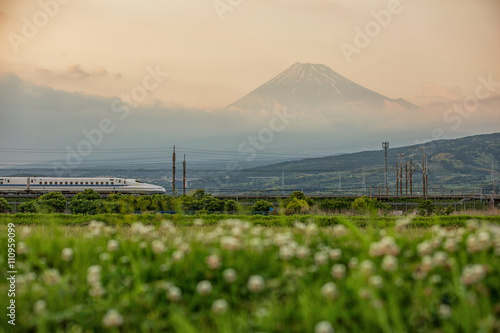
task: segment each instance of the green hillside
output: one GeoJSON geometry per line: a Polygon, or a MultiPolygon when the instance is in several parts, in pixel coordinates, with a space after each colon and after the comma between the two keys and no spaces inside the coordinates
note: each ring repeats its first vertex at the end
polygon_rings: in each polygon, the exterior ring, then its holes
{"type": "MultiPolygon", "coordinates": [[[[422,147],[427,156],[430,188],[433,192],[452,191],[482,191],[489,194],[493,189],[492,168],[497,168],[500,157],[500,133],[472,136],[458,139],[433,141],[428,143],[398,148],[389,148],[388,153],[388,182],[390,187],[394,188],[396,181],[396,163],[398,154],[404,154],[403,163],[412,159],[415,166],[413,178],[415,191],[421,191],[422,173],[422,147]]],[[[364,188],[368,192],[370,187],[377,187],[384,186],[384,153],[382,149],[377,151],[368,151],[342,155],[307,159],[296,161],[286,162],[255,168],[243,170],[231,176],[230,182],[225,184],[224,188],[243,189],[281,189],[282,177],[284,172],[285,189],[303,189],[309,192],[329,190],[336,191],[359,191],[364,188]]]]}

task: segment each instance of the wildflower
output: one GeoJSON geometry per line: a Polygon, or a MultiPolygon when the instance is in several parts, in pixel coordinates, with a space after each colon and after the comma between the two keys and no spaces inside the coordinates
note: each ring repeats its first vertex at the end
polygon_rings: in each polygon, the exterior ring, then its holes
{"type": "Polygon", "coordinates": [[[101,261],[106,261],[110,259],[110,254],[108,252],[104,252],[100,254],[99,257],[101,261]]]}
{"type": "Polygon", "coordinates": [[[333,278],[338,279],[342,279],[344,278],[346,273],[346,269],[345,265],[341,264],[334,264],[331,269],[331,274],[333,278]]]}
{"type": "Polygon", "coordinates": [[[102,286],[101,282],[100,281],[96,281],[98,282],[93,283],[91,288],[89,291],[89,295],[94,298],[97,298],[103,296],[106,292],[102,286]]]}
{"type": "Polygon", "coordinates": [[[328,282],[322,286],[321,289],[321,295],[326,298],[330,300],[334,300],[337,297],[338,293],[337,287],[335,283],[333,282],[328,282]]]}
{"type": "Polygon", "coordinates": [[[456,251],[458,247],[457,244],[457,242],[455,238],[447,238],[444,243],[443,246],[444,249],[448,252],[452,253],[456,251]]]}
{"type": "Polygon", "coordinates": [[[263,277],[259,275],[252,275],[249,279],[247,285],[247,286],[250,291],[255,293],[259,292],[263,290],[265,286],[265,282],[263,277]]]}
{"type": "Polygon", "coordinates": [[[21,236],[22,238],[26,238],[30,236],[31,234],[31,228],[27,226],[25,226],[21,228],[21,236]]]}
{"type": "Polygon", "coordinates": [[[58,270],[54,268],[52,268],[43,272],[43,278],[46,284],[49,285],[55,285],[59,283],[60,281],[60,274],[58,270]]]}
{"type": "Polygon", "coordinates": [[[73,250],[70,248],[63,248],[61,254],[61,259],[64,261],[68,262],[72,260],[73,258],[73,250]]]}
{"type": "Polygon", "coordinates": [[[43,300],[39,300],[37,301],[36,301],[33,308],[33,312],[38,315],[43,315],[46,311],[46,305],[47,305],[45,301],[43,300]]]}
{"type": "Polygon", "coordinates": [[[326,321],[320,321],[322,322],[318,322],[315,326],[315,333],[334,333],[334,330],[330,322],[326,321]]]}
{"type": "Polygon", "coordinates": [[[370,256],[375,257],[386,255],[391,255],[395,256],[399,254],[400,250],[398,246],[392,237],[388,236],[384,236],[379,242],[377,242],[370,244],[370,247],[369,252],[370,256]]]}
{"type": "Polygon", "coordinates": [[[318,228],[316,224],[314,223],[309,223],[306,228],[305,230],[307,235],[316,235],[318,231],[318,228]]]}
{"type": "Polygon", "coordinates": [[[308,247],[304,246],[299,246],[296,251],[296,254],[297,258],[302,259],[304,259],[310,255],[310,249],[308,247]]]}
{"type": "Polygon", "coordinates": [[[94,220],[89,223],[88,227],[90,231],[90,235],[95,237],[99,237],[102,233],[104,229],[105,225],[103,222],[99,222],[94,220]]]}
{"type": "Polygon", "coordinates": [[[105,327],[117,327],[122,325],[123,323],[123,318],[120,314],[116,309],[109,309],[103,318],[103,323],[105,327]]]}
{"type": "Polygon", "coordinates": [[[358,265],[359,261],[356,257],[352,257],[349,261],[348,266],[351,269],[356,269],[358,265]]]}
{"type": "Polygon", "coordinates": [[[235,270],[231,268],[224,269],[223,276],[226,282],[231,283],[235,282],[237,278],[237,274],[235,270]]]}
{"type": "Polygon", "coordinates": [[[448,256],[446,252],[441,251],[437,251],[436,253],[435,251],[433,258],[433,262],[435,266],[445,266],[447,263],[448,256]]]}
{"type": "Polygon", "coordinates": [[[174,251],[172,255],[172,259],[177,262],[182,260],[184,257],[184,252],[180,250],[175,250],[177,251],[174,251]]]}
{"type": "Polygon", "coordinates": [[[358,292],[359,297],[366,300],[370,298],[370,296],[371,296],[369,291],[365,288],[360,288],[358,292]]]}
{"type": "Polygon", "coordinates": [[[221,314],[226,313],[228,308],[228,304],[226,300],[222,299],[216,299],[212,304],[211,311],[215,314],[221,314]]]}
{"type": "Polygon", "coordinates": [[[432,250],[432,248],[429,242],[425,241],[424,241],[417,246],[417,251],[420,257],[421,256],[427,255],[431,254],[432,250]]]}
{"type": "Polygon", "coordinates": [[[207,295],[211,293],[213,289],[212,285],[209,281],[205,280],[202,280],[204,281],[199,282],[196,287],[197,291],[200,295],[207,295]]]}
{"type": "Polygon", "coordinates": [[[120,262],[124,264],[126,264],[130,262],[130,258],[127,256],[124,256],[120,257],[120,262]]]}
{"type": "Polygon", "coordinates": [[[201,219],[198,218],[194,220],[193,223],[194,226],[203,226],[205,222],[203,221],[205,220],[201,219]]]}
{"type": "Polygon", "coordinates": [[[156,254],[160,254],[164,252],[165,252],[166,248],[163,242],[159,240],[153,240],[152,245],[152,251],[156,254]]]}
{"type": "MultiPolygon", "coordinates": [[[[167,220],[163,220],[160,227],[160,230],[165,231],[163,232],[174,234],[176,231],[176,229],[172,221],[167,220]]],[[[203,221],[202,219],[201,221],[203,221]]],[[[196,223],[196,220],[195,221],[196,223]]]]}
{"type": "Polygon", "coordinates": [[[381,264],[381,268],[385,271],[394,271],[397,269],[398,265],[398,258],[392,255],[386,255],[383,259],[381,264]]]}
{"type": "Polygon", "coordinates": [[[370,276],[368,281],[370,285],[371,285],[376,288],[379,289],[381,288],[383,284],[383,280],[381,276],[377,275],[372,275],[374,276],[370,276]]]}
{"type": "Polygon", "coordinates": [[[110,239],[107,244],[107,249],[109,252],[113,252],[117,251],[119,247],[119,243],[118,241],[114,239],[110,239]]]}
{"type": "Polygon", "coordinates": [[[467,248],[468,252],[472,253],[477,252],[482,250],[482,244],[478,241],[477,237],[473,234],[471,235],[469,235],[466,241],[467,248]]]}
{"type": "Polygon", "coordinates": [[[463,284],[468,285],[470,285],[475,284],[479,282],[484,278],[486,274],[486,270],[484,266],[482,265],[469,265],[464,268],[461,278],[463,284]]]}
{"type": "Polygon", "coordinates": [[[368,276],[374,273],[375,267],[372,261],[368,260],[363,260],[360,265],[360,269],[361,273],[365,276],[368,276]]]}
{"type": "Polygon", "coordinates": [[[176,286],[172,286],[170,287],[169,287],[167,292],[167,296],[170,301],[176,302],[181,300],[182,294],[182,293],[181,289],[176,286]]]}
{"type": "Polygon", "coordinates": [[[335,225],[333,228],[333,235],[337,237],[344,235],[347,233],[347,229],[344,225],[338,224],[340,225],[335,225]]]}
{"type": "Polygon", "coordinates": [[[340,259],[342,254],[342,250],[337,248],[335,249],[331,249],[329,252],[329,256],[331,260],[335,261],[340,259]]]}
{"type": "Polygon", "coordinates": [[[329,257],[327,253],[322,251],[323,252],[319,252],[315,253],[314,258],[316,264],[319,265],[323,265],[327,263],[329,257]]]}
{"type": "Polygon", "coordinates": [[[294,251],[292,247],[287,245],[280,247],[279,254],[280,259],[286,261],[290,260],[294,255],[294,251]]]}
{"type": "Polygon", "coordinates": [[[429,282],[433,284],[437,284],[441,282],[442,280],[442,279],[441,275],[437,274],[432,275],[429,279],[429,282]]]}
{"type": "Polygon", "coordinates": [[[226,236],[221,238],[221,248],[231,251],[233,251],[237,250],[241,248],[241,243],[239,239],[235,237],[231,236],[226,236]]]}
{"type": "Polygon", "coordinates": [[[219,269],[221,266],[221,257],[215,254],[211,254],[213,255],[208,256],[205,261],[208,267],[213,270],[219,269]]]}
{"type": "Polygon", "coordinates": [[[439,316],[444,319],[446,319],[450,318],[452,314],[452,310],[451,307],[445,304],[441,304],[439,307],[438,312],[439,316]]]}
{"type": "Polygon", "coordinates": [[[18,243],[17,244],[17,251],[16,249],[17,254],[21,255],[26,254],[28,253],[29,249],[26,244],[25,242],[20,242],[18,243]]]}
{"type": "Polygon", "coordinates": [[[87,282],[92,285],[100,282],[101,275],[100,277],[101,270],[101,267],[97,265],[92,265],[94,266],[90,266],[87,271],[87,282]]]}

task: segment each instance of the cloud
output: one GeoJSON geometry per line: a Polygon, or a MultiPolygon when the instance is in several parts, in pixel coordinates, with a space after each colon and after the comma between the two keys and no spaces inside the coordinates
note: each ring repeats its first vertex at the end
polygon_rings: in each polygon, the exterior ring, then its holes
{"type": "Polygon", "coordinates": [[[458,86],[450,87],[440,84],[428,83],[421,89],[416,93],[416,98],[420,99],[423,103],[427,104],[439,102],[444,102],[458,100],[464,97],[464,92],[462,88],[458,86]]]}

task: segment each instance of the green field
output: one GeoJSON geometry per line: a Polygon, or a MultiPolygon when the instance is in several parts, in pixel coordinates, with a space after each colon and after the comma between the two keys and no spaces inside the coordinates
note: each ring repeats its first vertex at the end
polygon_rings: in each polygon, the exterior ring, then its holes
{"type": "Polygon", "coordinates": [[[7,261],[8,226],[16,232],[16,326],[9,325],[4,309],[0,327],[5,332],[299,332],[492,332],[500,331],[500,220],[498,216],[479,216],[472,220],[470,216],[425,217],[397,219],[392,217],[292,216],[240,216],[236,219],[228,216],[207,215],[202,217],[182,216],[104,214],[95,216],[25,214],[21,215],[0,215],[1,272],[0,299],[2,310],[8,306],[7,261]]]}

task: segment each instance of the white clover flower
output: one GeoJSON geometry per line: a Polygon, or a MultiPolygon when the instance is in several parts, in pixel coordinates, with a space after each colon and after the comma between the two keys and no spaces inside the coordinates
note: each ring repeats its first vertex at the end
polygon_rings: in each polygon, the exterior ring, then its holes
{"type": "Polygon", "coordinates": [[[94,285],[95,284],[100,283],[101,274],[100,276],[101,271],[101,267],[97,265],[92,265],[94,266],[90,266],[87,271],[87,281],[90,285],[94,285]]]}
{"type": "Polygon", "coordinates": [[[337,248],[333,249],[332,248],[329,252],[329,256],[331,260],[335,261],[340,259],[342,255],[342,250],[337,248]]]}
{"type": "Polygon", "coordinates": [[[33,308],[33,312],[37,315],[42,315],[46,313],[46,305],[47,305],[45,301],[41,299],[35,302],[33,308]]]}
{"type": "Polygon", "coordinates": [[[120,262],[124,264],[126,264],[130,262],[130,258],[127,256],[124,256],[120,257],[120,262]]]}
{"type": "Polygon", "coordinates": [[[297,258],[302,259],[303,259],[307,258],[310,254],[310,250],[308,247],[304,246],[299,246],[296,250],[295,254],[297,258]]]}
{"type": "Polygon", "coordinates": [[[477,252],[482,250],[482,245],[474,234],[470,234],[472,235],[469,235],[466,241],[467,248],[468,252],[472,253],[477,252]]]}
{"type": "Polygon", "coordinates": [[[152,245],[151,247],[153,252],[156,254],[160,254],[164,252],[165,252],[166,248],[164,243],[162,241],[158,240],[153,240],[152,245]]]}
{"type": "Polygon", "coordinates": [[[101,284],[101,282],[99,281],[94,283],[93,283],[91,288],[89,291],[89,295],[94,298],[97,298],[103,296],[106,292],[101,284]]]}
{"type": "Polygon", "coordinates": [[[203,296],[211,293],[213,289],[212,285],[208,280],[204,280],[200,282],[199,282],[196,287],[198,293],[203,296]]]}
{"type": "Polygon", "coordinates": [[[99,257],[101,261],[108,261],[110,258],[110,254],[108,252],[104,252],[100,254],[99,257]]]}
{"type": "Polygon", "coordinates": [[[454,238],[447,238],[444,242],[443,247],[446,251],[451,253],[455,252],[458,248],[457,240],[454,238]]]}
{"type": "Polygon", "coordinates": [[[120,314],[116,309],[109,309],[103,318],[103,325],[106,327],[117,327],[122,325],[123,323],[123,318],[120,314]]]}
{"type": "Polygon", "coordinates": [[[233,251],[237,250],[241,248],[241,242],[238,238],[231,236],[225,236],[221,238],[221,248],[231,251],[233,251]]]}
{"type": "Polygon", "coordinates": [[[29,249],[25,242],[18,242],[17,245],[16,253],[20,255],[23,255],[28,253],[29,251],[29,249]]]}
{"type": "Polygon", "coordinates": [[[326,298],[330,300],[334,300],[337,297],[338,293],[337,287],[335,283],[333,282],[326,282],[321,288],[321,295],[326,298]]]}
{"type": "Polygon", "coordinates": [[[64,261],[68,262],[72,260],[73,258],[73,253],[74,253],[72,249],[70,248],[63,248],[61,252],[61,259],[64,261]]]}
{"type": "Polygon", "coordinates": [[[433,260],[434,266],[445,266],[447,263],[448,256],[446,252],[440,251],[438,251],[434,253],[433,260]]]}
{"type": "Polygon", "coordinates": [[[52,268],[43,272],[43,276],[44,282],[48,285],[52,286],[57,284],[59,283],[61,278],[58,270],[54,268],[52,268]]]}
{"type": "Polygon", "coordinates": [[[442,280],[442,279],[441,275],[437,274],[433,274],[435,275],[430,276],[429,281],[431,284],[437,284],[441,282],[442,280]]]}
{"type": "Polygon", "coordinates": [[[326,321],[320,321],[322,322],[318,322],[315,326],[315,333],[334,333],[334,331],[333,327],[330,322],[326,321]]]}
{"type": "Polygon", "coordinates": [[[228,308],[228,304],[226,300],[222,299],[216,299],[212,304],[211,311],[215,314],[221,314],[226,313],[228,308]]]}
{"type": "Polygon", "coordinates": [[[333,235],[337,237],[345,235],[347,233],[347,229],[344,225],[341,224],[333,226],[332,231],[333,229],[333,235]]]}
{"type": "Polygon", "coordinates": [[[381,268],[385,271],[393,271],[397,270],[398,266],[398,258],[392,255],[385,255],[383,259],[381,264],[381,268]]]}
{"type": "Polygon", "coordinates": [[[177,250],[173,252],[172,256],[172,260],[177,262],[183,260],[184,256],[184,252],[180,250],[177,250]]]}
{"type": "Polygon", "coordinates": [[[450,318],[452,314],[452,310],[451,307],[445,304],[441,304],[438,310],[438,313],[441,318],[446,319],[450,318]]]}
{"type": "Polygon", "coordinates": [[[326,252],[323,251],[315,253],[314,258],[315,263],[318,265],[323,265],[327,263],[328,263],[329,256],[326,252]]]}
{"type": "Polygon", "coordinates": [[[332,277],[339,280],[344,278],[346,274],[346,268],[344,264],[334,264],[331,269],[331,273],[332,277]]]}
{"type": "Polygon", "coordinates": [[[294,227],[299,230],[301,230],[301,231],[306,229],[306,225],[303,223],[299,221],[295,221],[294,223],[294,227]]]}
{"type": "Polygon", "coordinates": [[[372,275],[374,276],[370,276],[368,281],[370,285],[371,285],[376,288],[379,289],[383,286],[383,280],[381,276],[377,275],[372,275]]]}
{"type": "Polygon", "coordinates": [[[434,263],[431,257],[426,255],[426,256],[423,257],[420,265],[420,269],[424,272],[428,273],[429,272],[433,269],[434,265],[434,263]]]}
{"type": "Polygon", "coordinates": [[[107,250],[110,252],[114,252],[118,250],[119,248],[119,243],[118,241],[114,239],[110,239],[107,244],[107,250]]]}
{"type": "Polygon", "coordinates": [[[31,235],[31,231],[32,231],[30,227],[26,226],[22,227],[20,231],[21,235],[22,238],[26,238],[30,236],[31,235]]]}
{"type": "Polygon", "coordinates": [[[348,266],[352,270],[357,268],[358,266],[359,261],[356,257],[352,257],[349,261],[348,266]]]}
{"type": "Polygon", "coordinates": [[[237,278],[237,274],[235,270],[231,268],[224,269],[223,276],[226,282],[231,283],[235,282],[237,278]]]}
{"type": "Polygon", "coordinates": [[[168,288],[167,293],[167,298],[171,301],[175,302],[180,301],[182,297],[182,293],[181,289],[176,286],[172,286],[168,288]]]}
{"type": "Polygon", "coordinates": [[[103,233],[105,225],[103,222],[99,222],[94,220],[92,222],[91,220],[88,226],[88,227],[90,231],[90,236],[98,237],[103,233]]]}
{"type": "Polygon", "coordinates": [[[307,235],[315,236],[318,232],[318,226],[314,223],[309,223],[306,228],[305,231],[307,235]]]}
{"type": "Polygon", "coordinates": [[[207,265],[210,269],[215,270],[219,269],[221,266],[221,257],[215,254],[211,254],[213,255],[208,256],[205,261],[207,265]]]}
{"type": "Polygon", "coordinates": [[[428,255],[432,253],[432,248],[429,242],[428,241],[424,241],[417,246],[417,251],[420,257],[421,256],[428,255]]]}
{"type": "Polygon", "coordinates": [[[281,260],[287,261],[293,258],[294,254],[294,251],[292,247],[287,245],[283,246],[281,246],[279,252],[279,256],[281,260]]]}
{"type": "Polygon", "coordinates": [[[194,226],[203,226],[205,223],[203,219],[200,219],[198,218],[194,220],[193,223],[194,226]]]}
{"type": "Polygon", "coordinates": [[[469,265],[464,268],[462,274],[461,279],[463,284],[466,285],[470,285],[475,284],[481,281],[486,275],[486,270],[485,266],[477,264],[475,265],[469,265]]]}
{"type": "Polygon", "coordinates": [[[365,260],[360,263],[360,272],[365,276],[369,276],[373,274],[375,270],[375,266],[372,261],[368,260],[365,260]]]}
{"type": "Polygon", "coordinates": [[[265,281],[263,277],[259,275],[251,275],[249,279],[247,285],[248,289],[252,292],[257,293],[263,290],[265,286],[265,281]]]}

